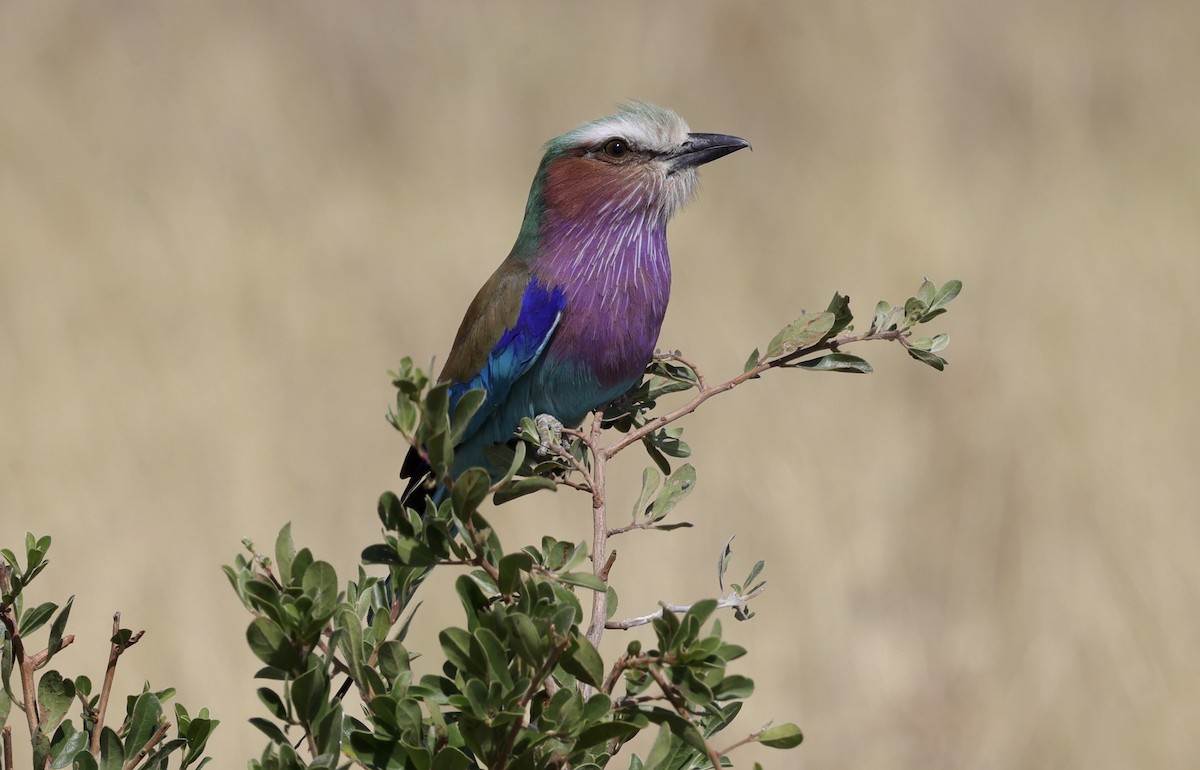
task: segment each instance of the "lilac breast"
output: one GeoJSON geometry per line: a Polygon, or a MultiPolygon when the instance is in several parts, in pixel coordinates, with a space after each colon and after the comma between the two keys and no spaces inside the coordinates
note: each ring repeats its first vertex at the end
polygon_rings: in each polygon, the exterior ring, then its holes
{"type": "Polygon", "coordinates": [[[584,366],[603,388],[626,387],[639,377],[655,349],[667,305],[671,278],[664,223],[644,211],[579,223],[548,216],[542,227],[541,247],[533,270],[547,285],[561,287],[567,297],[562,319],[546,353],[551,358],[584,366]]]}

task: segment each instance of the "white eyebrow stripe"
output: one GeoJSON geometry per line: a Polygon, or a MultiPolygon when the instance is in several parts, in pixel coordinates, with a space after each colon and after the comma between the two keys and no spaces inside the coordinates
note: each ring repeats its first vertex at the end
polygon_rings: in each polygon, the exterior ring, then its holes
{"type": "Polygon", "coordinates": [[[665,152],[680,146],[686,139],[690,129],[684,120],[674,113],[667,110],[642,104],[631,104],[615,115],[600,119],[579,127],[562,138],[572,146],[595,147],[612,138],[619,137],[625,139],[636,147],[657,152],[665,152]]]}

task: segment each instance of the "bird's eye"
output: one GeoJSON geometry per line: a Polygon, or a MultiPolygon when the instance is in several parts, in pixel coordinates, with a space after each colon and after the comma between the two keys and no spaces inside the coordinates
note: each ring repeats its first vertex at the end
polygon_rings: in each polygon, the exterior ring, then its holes
{"type": "Polygon", "coordinates": [[[603,148],[604,153],[611,158],[620,158],[626,155],[629,150],[628,144],[624,139],[618,138],[614,138],[607,141],[603,148]]]}

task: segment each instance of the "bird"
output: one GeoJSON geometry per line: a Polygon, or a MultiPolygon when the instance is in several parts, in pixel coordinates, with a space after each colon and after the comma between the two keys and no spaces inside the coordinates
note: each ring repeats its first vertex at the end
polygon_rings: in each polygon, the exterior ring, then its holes
{"type": "MultiPolygon", "coordinates": [[[[451,410],[466,391],[483,388],[485,399],[464,430],[449,472],[452,479],[470,467],[486,466],[486,447],[511,441],[523,418],[532,418],[557,439],[563,426],[578,427],[589,413],[609,403],[637,384],[654,353],[668,304],[672,276],[665,229],[670,219],[698,190],[698,167],[751,145],[744,138],[718,133],[694,133],[677,113],[642,101],[623,103],[615,114],[587,122],[546,143],[529,193],[520,229],[513,248],[469,304],[437,381],[447,383],[451,410]]],[[[442,479],[430,479],[430,468],[414,446],[405,458],[400,475],[409,482],[402,500],[419,511],[424,496],[445,497],[442,479]]]]}

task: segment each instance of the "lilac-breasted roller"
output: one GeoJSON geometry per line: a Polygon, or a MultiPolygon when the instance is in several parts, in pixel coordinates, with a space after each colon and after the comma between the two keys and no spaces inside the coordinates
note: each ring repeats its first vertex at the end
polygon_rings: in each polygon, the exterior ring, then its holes
{"type": "MultiPolygon", "coordinates": [[[[547,143],[528,198],[523,223],[511,252],[478,292],[462,320],[439,380],[450,383],[451,407],[467,389],[484,388],[486,399],[467,427],[451,468],[452,477],[472,466],[485,466],[484,447],[510,440],[523,417],[569,426],[579,425],[587,413],[612,401],[638,382],[655,349],[668,301],[671,277],[666,238],[667,222],[698,188],[698,166],[750,146],[745,139],[721,134],[692,133],[678,114],[637,101],[623,106],[617,114],[587,123],[547,143]]],[[[406,500],[422,483],[429,469],[413,449],[406,459],[400,476],[410,479],[406,500]]]]}

